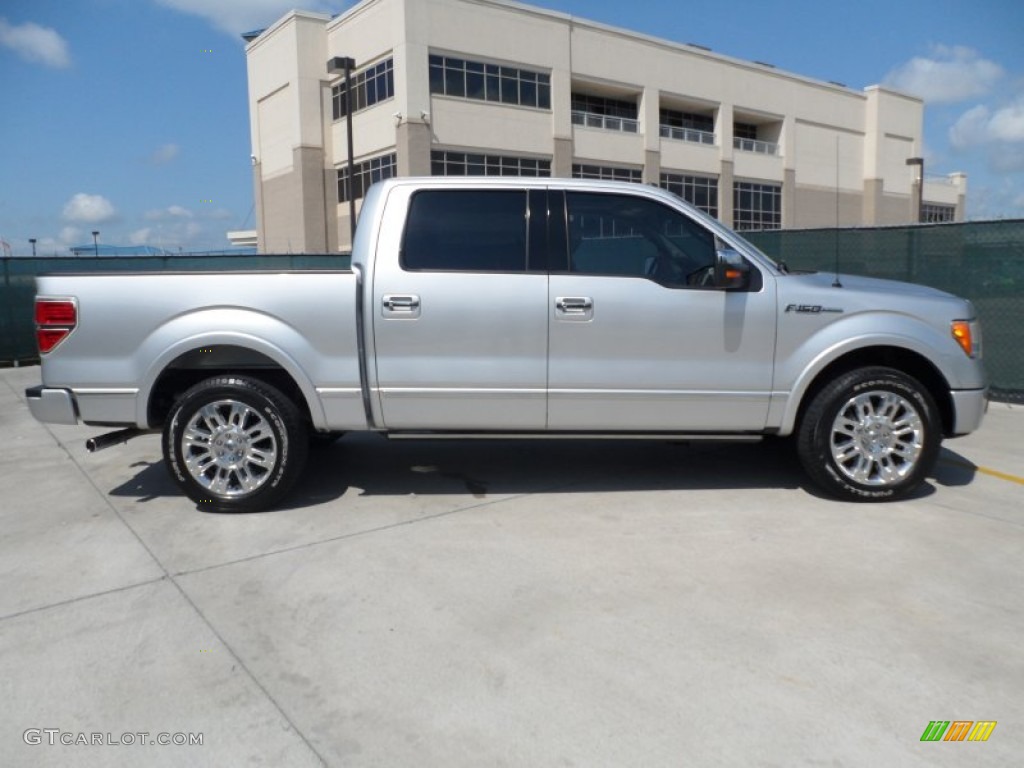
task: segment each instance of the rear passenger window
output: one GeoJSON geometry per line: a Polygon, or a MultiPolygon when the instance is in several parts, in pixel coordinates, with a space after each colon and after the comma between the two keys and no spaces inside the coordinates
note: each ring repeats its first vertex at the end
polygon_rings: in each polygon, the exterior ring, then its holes
{"type": "Polygon", "coordinates": [[[526,271],[527,241],[527,196],[525,190],[426,190],[416,193],[412,198],[402,245],[401,266],[408,271],[521,272],[526,271]]]}

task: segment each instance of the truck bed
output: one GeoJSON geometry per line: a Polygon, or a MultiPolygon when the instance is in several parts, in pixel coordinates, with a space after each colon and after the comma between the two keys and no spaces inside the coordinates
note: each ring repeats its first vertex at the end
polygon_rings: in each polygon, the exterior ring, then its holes
{"type": "Polygon", "coordinates": [[[350,270],[299,271],[79,274],[44,275],[36,279],[40,295],[76,297],[79,321],[73,333],[60,344],[60,352],[43,360],[43,385],[68,389],[75,395],[81,420],[92,423],[152,426],[147,415],[148,396],[162,371],[183,355],[211,354],[208,368],[219,369],[235,343],[265,357],[267,366],[281,366],[297,380],[310,406],[312,424],[320,429],[365,426],[361,397],[356,319],[356,274],[350,270]]]}

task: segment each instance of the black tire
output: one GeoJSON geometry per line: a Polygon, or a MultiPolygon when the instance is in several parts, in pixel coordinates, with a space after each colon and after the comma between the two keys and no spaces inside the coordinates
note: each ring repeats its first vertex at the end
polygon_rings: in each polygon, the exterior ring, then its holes
{"type": "Polygon", "coordinates": [[[881,367],[855,369],[842,375],[819,391],[810,402],[797,428],[797,451],[803,467],[812,480],[827,493],[842,500],[862,502],[886,501],[905,497],[919,487],[936,462],[941,441],[941,429],[934,400],[928,391],[915,379],[897,370],[881,367]]]}
{"type": "Polygon", "coordinates": [[[223,512],[254,512],[272,507],[286,495],[300,475],[308,454],[307,427],[296,404],[275,388],[259,380],[242,376],[222,376],[204,380],[188,390],[174,406],[162,433],[164,458],[172,477],[185,493],[202,508],[223,512]]]}

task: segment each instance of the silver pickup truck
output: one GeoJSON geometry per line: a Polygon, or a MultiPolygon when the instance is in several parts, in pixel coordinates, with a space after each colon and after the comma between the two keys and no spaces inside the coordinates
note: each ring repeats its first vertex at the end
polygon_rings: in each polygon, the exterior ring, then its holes
{"type": "Polygon", "coordinates": [[[363,205],[350,270],[314,272],[161,273],[41,276],[37,282],[36,318],[44,384],[26,391],[32,413],[44,422],[125,427],[90,442],[97,449],[142,432],[162,430],[165,463],[185,494],[205,508],[252,511],[280,502],[302,470],[311,436],[367,429],[401,437],[615,437],[645,439],[755,439],[791,436],[809,477],[835,497],[863,502],[899,498],[918,488],[935,463],[942,439],[977,429],[987,404],[980,329],[971,303],[926,287],[843,275],[791,273],[722,225],[667,192],[638,184],[514,178],[390,180],[370,188],[363,205]]]}

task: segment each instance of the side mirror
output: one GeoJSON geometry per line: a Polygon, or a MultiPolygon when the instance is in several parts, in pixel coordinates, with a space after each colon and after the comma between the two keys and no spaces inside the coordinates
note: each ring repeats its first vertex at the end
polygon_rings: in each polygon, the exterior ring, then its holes
{"type": "Polygon", "coordinates": [[[731,249],[721,249],[716,252],[715,277],[715,287],[721,290],[730,291],[736,291],[745,290],[750,284],[750,266],[739,252],[731,249]]]}

